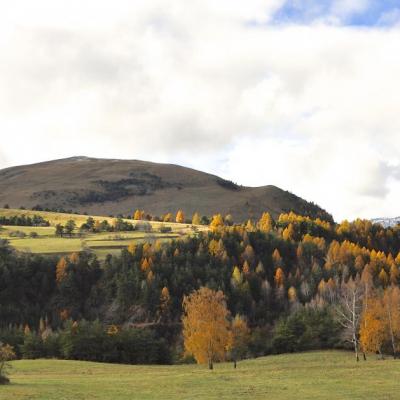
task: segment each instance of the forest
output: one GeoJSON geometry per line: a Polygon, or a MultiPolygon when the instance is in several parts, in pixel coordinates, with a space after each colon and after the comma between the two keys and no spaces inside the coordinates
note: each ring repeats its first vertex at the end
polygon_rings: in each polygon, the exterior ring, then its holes
{"type": "Polygon", "coordinates": [[[389,354],[396,357],[400,347],[400,292],[398,287],[400,274],[400,227],[386,228],[366,220],[339,223],[297,215],[292,213],[281,214],[275,222],[267,212],[258,220],[236,225],[230,218],[215,214],[207,231],[199,232],[180,240],[133,243],[118,255],[109,255],[101,264],[96,256],[87,252],[74,253],[60,257],[16,253],[4,239],[0,244],[0,342],[12,345],[17,357],[28,358],[46,357],[128,363],[173,363],[201,361],[185,342],[185,311],[190,296],[205,288],[219,295],[226,308],[225,320],[245,334],[235,351],[224,351],[214,360],[248,358],[271,354],[317,349],[343,348],[354,351],[357,360],[369,353],[378,353],[382,358],[389,354]]]}

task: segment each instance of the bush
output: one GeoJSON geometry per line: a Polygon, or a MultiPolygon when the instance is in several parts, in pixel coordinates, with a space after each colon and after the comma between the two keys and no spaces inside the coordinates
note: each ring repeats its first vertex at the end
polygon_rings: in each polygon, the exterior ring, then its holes
{"type": "Polygon", "coordinates": [[[15,358],[15,354],[13,348],[8,344],[2,345],[4,344],[0,343],[0,384],[5,384],[9,383],[9,379],[7,377],[7,373],[10,366],[7,362],[12,360],[15,358]]]}
{"type": "Polygon", "coordinates": [[[164,340],[158,338],[153,331],[146,329],[124,329],[113,334],[108,334],[102,324],[97,321],[93,322],[81,321],[78,323],[69,322],[66,328],[61,332],[59,341],[62,356],[67,359],[90,361],[123,363],[128,364],[169,364],[171,361],[171,356],[167,345],[164,340]]]}
{"type": "Polygon", "coordinates": [[[45,357],[45,349],[42,338],[34,333],[30,333],[25,335],[24,343],[21,347],[21,354],[24,359],[34,359],[41,358],[45,357]]]}
{"type": "Polygon", "coordinates": [[[276,353],[295,352],[299,351],[323,349],[335,347],[340,341],[339,335],[340,328],[328,308],[318,309],[307,308],[303,307],[293,313],[286,318],[279,320],[276,326],[272,342],[272,351],[276,353]]]}

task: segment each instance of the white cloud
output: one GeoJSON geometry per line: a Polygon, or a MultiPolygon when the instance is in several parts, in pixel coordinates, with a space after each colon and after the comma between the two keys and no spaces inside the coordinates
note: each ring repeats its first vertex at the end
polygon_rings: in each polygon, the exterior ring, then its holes
{"type": "MultiPolygon", "coordinates": [[[[397,172],[400,150],[400,82],[397,77],[400,66],[400,29],[362,29],[326,26],[322,22],[311,26],[268,26],[271,15],[283,2],[278,0],[230,1],[194,0],[189,3],[183,0],[105,1],[21,0],[0,5],[0,135],[8,165],[74,155],[133,158],[185,163],[204,170],[222,174],[242,184],[275,184],[319,203],[338,218],[369,217],[400,214],[394,195],[400,191],[400,178],[397,172]]],[[[362,11],[366,1],[353,2],[336,1],[336,15],[362,11]]]]}

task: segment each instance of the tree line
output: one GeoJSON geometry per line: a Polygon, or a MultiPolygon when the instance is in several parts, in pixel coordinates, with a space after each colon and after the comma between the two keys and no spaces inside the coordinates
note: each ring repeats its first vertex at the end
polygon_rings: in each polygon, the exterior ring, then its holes
{"type": "MultiPolygon", "coordinates": [[[[18,255],[3,241],[0,245],[0,318],[2,329],[1,341],[8,343],[4,338],[10,330],[29,328],[37,336],[40,331],[40,320],[45,320],[55,334],[60,334],[69,324],[98,321],[104,334],[111,325],[122,331],[130,327],[152,327],[160,338],[164,337],[173,360],[182,359],[183,354],[194,356],[197,361],[211,363],[223,358],[236,359],[282,352],[335,347],[352,348],[356,354],[371,352],[397,355],[399,344],[398,290],[400,259],[400,227],[387,228],[360,220],[338,224],[288,213],[274,221],[267,212],[259,220],[236,224],[229,218],[217,214],[212,218],[209,232],[197,232],[181,241],[133,243],[118,256],[108,256],[102,265],[91,253],[75,253],[58,259],[33,255],[18,255]],[[219,302],[226,307],[222,321],[226,329],[223,351],[212,351],[213,357],[195,356],[196,341],[190,346],[190,335],[186,335],[185,318],[190,318],[190,297],[204,288],[218,294],[219,302]],[[235,340],[235,330],[242,339],[235,340]],[[234,321],[242,328],[234,327],[234,321]]],[[[206,306],[206,310],[219,308],[215,306],[206,306]]]]}

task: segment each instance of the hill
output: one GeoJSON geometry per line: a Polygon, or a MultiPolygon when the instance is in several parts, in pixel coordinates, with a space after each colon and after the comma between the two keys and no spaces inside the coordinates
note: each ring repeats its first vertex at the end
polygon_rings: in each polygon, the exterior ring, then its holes
{"type": "Polygon", "coordinates": [[[119,160],[72,157],[72,158],[50,161],[36,164],[14,167],[0,170],[0,204],[7,204],[13,208],[39,206],[45,209],[61,209],[94,215],[129,214],[136,208],[143,209],[150,214],[159,215],[183,209],[187,216],[191,215],[196,211],[203,215],[211,215],[215,213],[232,214],[236,221],[242,221],[249,218],[258,218],[263,211],[269,211],[274,218],[283,212],[293,211],[299,214],[331,220],[331,216],[319,207],[275,186],[250,187],[240,186],[211,174],[172,164],[161,164],[135,160],[119,160]]]}
{"type": "Polygon", "coordinates": [[[210,372],[204,366],[190,365],[164,366],[142,366],[118,365],[73,361],[49,360],[23,360],[13,362],[13,370],[10,377],[13,384],[1,388],[0,399],[74,399],[150,399],[154,400],[161,399],[263,399],[268,398],[277,400],[292,399],[368,399],[398,399],[398,387],[397,376],[400,371],[400,363],[394,360],[378,361],[375,356],[370,356],[367,362],[356,363],[351,353],[326,351],[298,354],[272,356],[240,362],[237,370],[232,369],[232,364],[217,364],[215,370],[210,372]]]}

